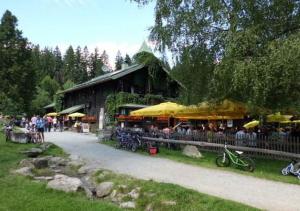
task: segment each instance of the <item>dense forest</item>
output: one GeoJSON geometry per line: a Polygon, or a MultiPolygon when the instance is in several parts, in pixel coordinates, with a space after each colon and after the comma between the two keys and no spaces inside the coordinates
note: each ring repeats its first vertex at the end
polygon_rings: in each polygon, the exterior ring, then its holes
{"type": "MultiPolygon", "coordinates": [[[[1,80],[0,87],[0,111],[6,114],[19,114],[26,113],[31,114],[35,112],[40,113],[44,106],[51,103],[55,100],[55,93],[60,90],[70,88],[75,84],[83,82],[112,70],[109,67],[108,60],[108,56],[105,50],[101,53],[96,47],[91,53],[86,46],[83,49],[79,46],[75,49],[70,45],[64,54],[60,51],[59,47],[42,49],[37,45],[32,44],[27,38],[23,37],[22,33],[17,27],[17,19],[10,11],[6,11],[1,20],[0,29],[0,76],[1,80]]],[[[124,59],[119,51],[115,59],[115,70],[121,69],[122,62],[132,63],[130,56],[126,54],[124,59]]]]}
{"type": "MultiPolygon", "coordinates": [[[[254,111],[263,108],[294,113],[300,113],[300,1],[290,0],[285,1],[277,0],[253,0],[249,1],[223,0],[208,1],[204,0],[130,0],[142,6],[154,1],[156,5],[154,23],[150,30],[150,39],[156,43],[156,49],[164,55],[171,50],[175,64],[170,71],[185,86],[179,98],[181,103],[194,104],[206,100],[214,102],[227,98],[246,103],[254,111]]],[[[53,101],[53,95],[57,90],[66,88],[94,77],[103,74],[103,68],[107,63],[108,57],[105,51],[101,53],[95,48],[91,53],[86,47],[73,49],[71,45],[63,56],[58,47],[41,49],[37,46],[30,43],[17,28],[17,18],[8,11],[1,18],[0,33],[0,74],[2,82],[0,86],[0,111],[7,113],[30,112],[37,111],[44,105],[53,101]]],[[[131,63],[131,59],[127,54],[124,59],[119,51],[115,60],[115,69],[120,69],[123,62],[131,63]]]]}

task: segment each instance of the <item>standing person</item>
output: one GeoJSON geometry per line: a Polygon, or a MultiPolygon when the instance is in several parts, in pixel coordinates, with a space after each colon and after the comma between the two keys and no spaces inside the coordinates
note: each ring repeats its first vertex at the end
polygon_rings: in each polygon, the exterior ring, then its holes
{"type": "Polygon", "coordinates": [[[44,125],[44,132],[47,132],[48,126],[48,121],[47,116],[44,116],[43,119],[45,124],[44,125]]]}
{"type": "Polygon", "coordinates": [[[64,122],[63,117],[60,117],[59,120],[59,124],[60,132],[63,132],[64,128],[64,122]]]}
{"type": "Polygon", "coordinates": [[[49,116],[47,117],[48,123],[48,132],[51,132],[52,122],[53,121],[51,117],[49,116]]]}
{"type": "Polygon", "coordinates": [[[54,133],[56,131],[57,127],[57,123],[58,121],[56,117],[54,117],[52,121],[53,121],[53,125],[54,133]]]}
{"type": "Polygon", "coordinates": [[[41,141],[41,143],[44,143],[44,128],[45,124],[44,119],[38,116],[36,123],[36,127],[38,132],[39,138],[41,141]]]}
{"type": "Polygon", "coordinates": [[[32,127],[35,127],[37,119],[36,115],[34,115],[31,119],[32,127]]]}

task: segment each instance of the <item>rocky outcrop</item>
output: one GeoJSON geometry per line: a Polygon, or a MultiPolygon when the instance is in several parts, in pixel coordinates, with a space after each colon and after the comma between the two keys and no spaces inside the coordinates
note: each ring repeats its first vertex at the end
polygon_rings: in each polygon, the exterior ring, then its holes
{"type": "Polygon", "coordinates": [[[39,148],[32,148],[26,151],[24,151],[22,152],[28,156],[28,157],[32,157],[33,158],[38,156],[43,153],[43,150],[39,148]]]}
{"type": "Polygon", "coordinates": [[[60,174],[56,174],[58,175],[55,175],[53,180],[48,183],[47,186],[49,188],[59,190],[66,192],[76,192],[82,185],[82,183],[80,179],[73,177],[69,177],[65,175],[60,174]]]}
{"type": "Polygon", "coordinates": [[[48,165],[49,159],[49,157],[40,157],[42,158],[37,158],[33,159],[33,162],[32,162],[35,168],[39,169],[46,168],[50,165],[48,165]]]}
{"type": "Polygon", "coordinates": [[[23,167],[14,171],[16,174],[17,174],[25,176],[33,176],[32,169],[33,168],[27,167],[23,167]]]}
{"type": "Polygon", "coordinates": [[[127,201],[129,202],[124,202],[120,204],[120,207],[126,209],[135,209],[136,207],[136,206],[135,202],[131,201],[127,201]]]}
{"type": "Polygon", "coordinates": [[[182,153],[187,156],[195,158],[201,158],[202,156],[202,154],[201,154],[196,146],[188,145],[187,144],[184,148],[182,153]]]}
{"type": "Polygon", "coordinates": [[[112,191],[114,183],[112,182],[103,182],[99,184],[96,188],[96,193],[97,197],[102,198],[109,195],[112,191]]]}

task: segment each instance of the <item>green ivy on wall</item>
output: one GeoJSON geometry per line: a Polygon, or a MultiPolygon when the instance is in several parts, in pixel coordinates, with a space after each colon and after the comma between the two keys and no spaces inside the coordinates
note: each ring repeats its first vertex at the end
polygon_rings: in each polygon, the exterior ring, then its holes
{"type": "Polygon", "coordinates": [[[110,94],[106,99],[105,106],[108,116],[112,119],[115,113],[116,113],[120,105],[132,103],[130,104],[141,104],[150,105],[157,104],[164,101],[164,98],[160,95],[147,94],[143,97],[137,94],[135,94],[124,92],[118,92],[120,93],[110,94]]]}

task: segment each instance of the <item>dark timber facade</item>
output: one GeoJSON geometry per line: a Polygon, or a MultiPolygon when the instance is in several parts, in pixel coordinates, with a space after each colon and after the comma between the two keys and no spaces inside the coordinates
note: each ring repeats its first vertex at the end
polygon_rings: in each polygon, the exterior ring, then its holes
{"type": "Polygon", "coordinates": [[[162,95],[165,99],[178,97],[178,95],[180,86],[178,82],[172,78],[167,70],[163,67],[155,72],[155,81],[151,75],[148,66],[141,64],[135,64],[133,65],[118,71],[108,73],[90,80],[81,84],[79,84],[67,90],[63,91],[64,95],[63,106],[64,109],[77,105],[85,104],[83,111],[85,113],[89,116],[94,116],[98,120],[100,108],[105,108],[105,102],[108,95],[120,92],[125,92],[138,94],[142,96],[147,94],[162,95]]]}

